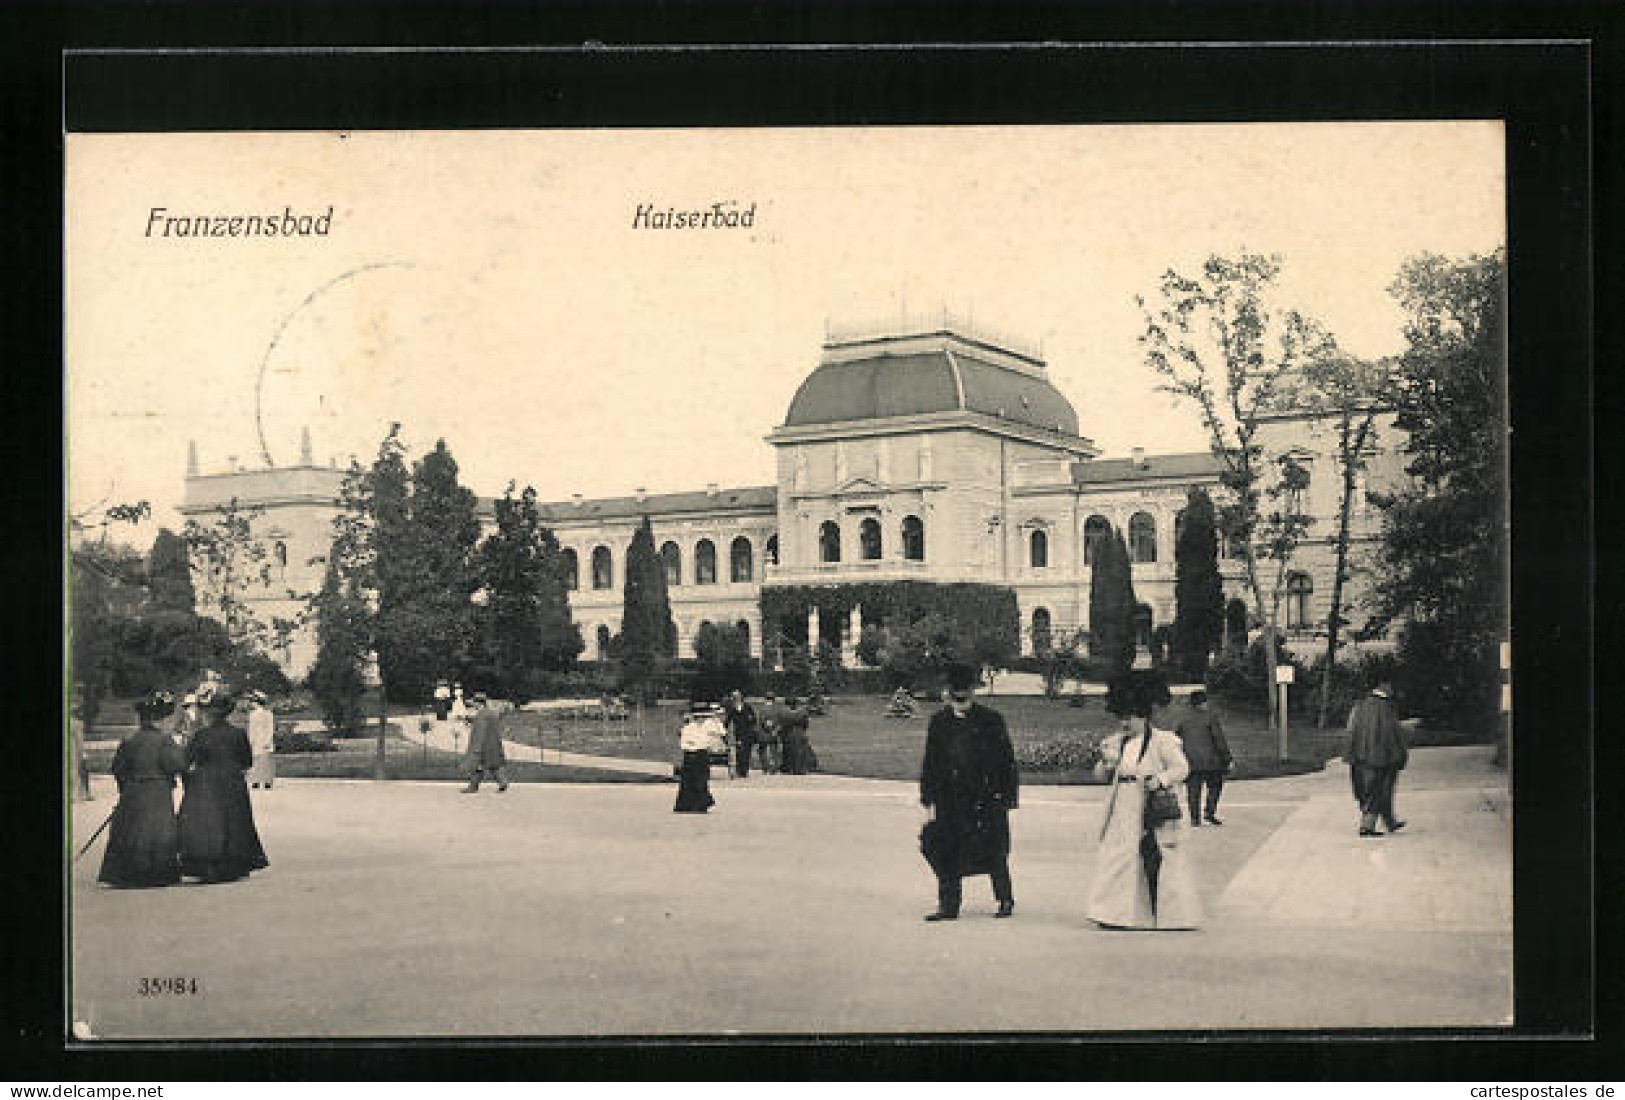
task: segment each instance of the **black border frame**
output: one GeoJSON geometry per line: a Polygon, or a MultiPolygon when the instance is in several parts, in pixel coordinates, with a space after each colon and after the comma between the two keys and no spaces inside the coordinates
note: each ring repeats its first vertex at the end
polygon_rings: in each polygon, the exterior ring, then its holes
{"type": "MultiPolygon", "coordinates": [[[[1604,1066],[1600,1044],[1485,1041],[1599,1035],[1617,1042],[1617,1000],[1593,1005],[1594,973],[1624,973],[1608,922],[1592,923],[1596,901],[1618,907],[1618,880],[1593,876],[1592,613],[1595,532],[1592,497],[1592,235],[1610,215],[1591,209],[1591,126],[1611,116],[1591,99],[1598,56],[1586,7],[1480,6],[1498,28],[1566,42],[1363,42],[1374,25],[1391,34],[1450,34],[1442,7],[1379,4],[1361,12],[1339,7],[1098,6],[1076,15],[1045,5],[1045,38],[1318,39],[1345,38],[1344,44],[1039,46],[614,49],[557,46],[541,51],[282,53],[343,42],[635,42],[652,39],[823,41],[968,37],[903,30],[919,10],[902,3],[845,19],[807,7],[772,22],[753,8],[699,9],[501,5],[476,17],[464,9],[413,7],[400,12],[284,3],[258,8],[107,4],[44,9],[16,42],[6,129],[23,134],[37,176],[7,170],[28,214],[10,222],[13,252],[50,273],[40,307],[11,304],[43,362],[60,361],[60,130],[426,128],[461,126],[771,125],[1288,120],[1499,117],[1507,119],[1516,667],[1516,1028],[1509,1032],[1231,1033],[1172,1049],[1168,1037],[935,1036],[793,1041],[586,1042],[210,1044],[201,1052],[158,1045],[62,1050],[60,910],[41,903],[12,934],[38,946],[6,988],[38,992],[8,1006],[6,1036],[27,1065],[76,1078],[387,1077],[805,1077],[1305,1076],[1531,1076],[1543,1062],[1559,1080],[1604,1066]],[[207,48],[275,43],[271,52],[56,52],[186,45],[207,48]]],[[[39,469],[39,454],[60,455],[60,379],[46,367],[24,377],[34,428],[6,435],[14,469],[39,469]]],[[[7,776],[21,824],[61,818],[55,741],[42,737],[7,776]]],[[[5,503],[60,531],[59,479],[9,487],[5,503]]],[[[60,830],[25,851],[32,882],[60,881],[60,830]]],[[[16,594],[17,604],[60,628],[59,585],[41,583],[16,594]]],[[[7,562],[60,582],[60,549],[50,537],[31,560],[8,546],[7,562]]],[[[18,703],[24,726],[61,728],[54,691],[18,703]]],[[[44,646],[19,664],[28,683],[57,683],[56,651],[44,646]]],[[[969,10],[978,37],[1039,37],[998,32],[1023,11],[969,10]]]]}

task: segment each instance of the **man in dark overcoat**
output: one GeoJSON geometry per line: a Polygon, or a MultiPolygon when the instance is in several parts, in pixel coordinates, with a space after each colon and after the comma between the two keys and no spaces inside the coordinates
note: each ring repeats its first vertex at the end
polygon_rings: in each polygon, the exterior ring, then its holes
{"type": "Polygon", "coordinates": [[[949,703],[930,720],[921,775],[921,803],[935,812],[922,833],[922,849],[938,879],[938,907],[926,921],[956,920],[962,900],[962,878],[967,875],[989,874],[998,904],[997,918],[1012,916],[1014,901],[1008,862],[1010,843],[1008,812],[1018,806],[1018,772],[1004,717],[973,700],[976,669],[958,664],[949,667],[949,703]]]}
{"type": "Polygon", "coordinates": [[[1408,763],[1408,744],[1404,729],[1398,722],[1391,699],[1393,687],[1385,682],[1378,685],[1351,709],[1347,724],[1350,739],[1345,758],[1350,767],[1353,791],[1362,813],[1359,835],[1369,837],[1382,835],[1376,827],[1379,817],[1391,833],[1397,832],[1407,824],[1396,817],[1393,806],[1394,789],[1398,773],[1408,763]]]}
{"type": "Polygon", "coordinates": [[[1176,730],[1190,769],[1186,782],[1191,824],[1195,828],[1205,822],[1213,826],[1223,825],[1216,814],[1225,775],[1233,761],[1219,717],[1208,708],[1206,692],[1198,690],[1191,693],[1189,700],[1191,713],[1180,722],[1176,730]],[[1206,790],[1205,803],[1203,797],[1204,786],[1206,790]]]}
{"type": "Polygon", "coordinates": [[[472,720],[467,762],[470,774],[469,782],[462,793],[477,793],[483,777],[488,776],[498,781],[498,792],[506,792],[508,781],[504,772],[505,758],[499,714],[489,703],[486,693],[477,691],[473,697],[474,714],[472,720]]]}
{"type": "Polygon", "coordinates": [[[724,709],[724,724],[732,739],[735,750],[735,770],[738,778],[748,778],[752,753],[757,739],[758,721],[756,710],[745,700],[742,691],[733,690],[724,709]]]}

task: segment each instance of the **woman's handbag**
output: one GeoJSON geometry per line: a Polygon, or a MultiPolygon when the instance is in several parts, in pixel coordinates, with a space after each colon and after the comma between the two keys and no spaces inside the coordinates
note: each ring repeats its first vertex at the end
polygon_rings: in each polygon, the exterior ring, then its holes
{"type": "MultiPolygon", "coordinates": [[[[1165,786],[1146,790],[1143,811],[1143,824],[1146,829],[1153,829],[1166,822],[1181,820],[1182,813],[1177,795],[1172,789],[1165,786]]],[[[1148,725],[1144,732],[1139,759],[1142,762],[1151,737],[1151,731],[1148,725]]]]}

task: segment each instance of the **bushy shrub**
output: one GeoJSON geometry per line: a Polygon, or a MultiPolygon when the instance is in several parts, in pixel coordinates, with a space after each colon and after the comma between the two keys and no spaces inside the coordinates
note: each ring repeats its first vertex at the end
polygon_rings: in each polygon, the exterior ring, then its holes
{"type": "Polygon", "coordinates": [[[1016,763],[1023,771],[1048,772],[1092,769],[1101,759],[1101,735],[1092,733],[1058,736],[1034,742],[1025,742],[1015,746],[1016,763]]]}
{"type": "MultiPolygon", "coordinates": [[[[1216,697],[1254,707],[1265,706],[1266,691],[1274,690],[1274,670],[1270,667],[1264,640],[1257,639],[1241,654],[1229,650],[1214,659],[1209,666],[1205,681],[1208,692],[1216,697]]],[[[1280,663],[1293,665],[1295,672],[1294,690],[1289,697],[1294,710],[1308,709],[1310,692],[1302,689],[1315,683],[1302,661],[1282,650],[1279,654],[1280,663]]]]}
{"type": "Polygon", "coordinates": [[[316,753],[336,751],[337,748],[329,737],[312,734],[304,731],[279,730],[274,733],[274,750],[277,754],[300,753],[316,753]]]}
{"type": "MultiPolygon", "coordinates": [[[[1344,723],[1353,704],[1379,682],[1399,683],[1399,663],[1395,655],[1388,653],[1369,653],[1358,655],[1354,660],[1337,662],[1332,671],[1327,722],[1340,726],[1344,723]]],[[[1324,656],[1316,659],[1308,674],[1308,690],[1299,693],[1318,711],[1322,679],[1325,674],[1324,656]]]]}

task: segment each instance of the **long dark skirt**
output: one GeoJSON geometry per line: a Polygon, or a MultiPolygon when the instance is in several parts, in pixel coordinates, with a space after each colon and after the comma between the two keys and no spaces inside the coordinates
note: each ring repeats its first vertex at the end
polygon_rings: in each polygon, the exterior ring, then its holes
{"type": "Polygon", "coordinates": [[[684,751],[680,773],[680,785],[674,809],[677,813],[705,813],[715,802],[709,791],[710,755],[707,750],[684,751]]]}
{"type": "Polygon", "coordinates": [[[129,780],[123,786],[109,826],[109,839],[97,880],[115,887],[158,887],[177,883],[181,876],[178,849],[178,828],[169,779],[129,780]]]}
{"type": "Polygon", "coordinates": [[[790,774],[808,774],[818,769],[817,757],[806,732],[799,729],[784,735],[781,771],[790,774]]]}
{"type": "Polygon", "coordinates": [[[179,816],[181,874],[210,881],[231,881],[268,865],[255,825],[248,790],[241,772],[234,769],[203,768],[193,772],[187,779],[179,816]]]}

